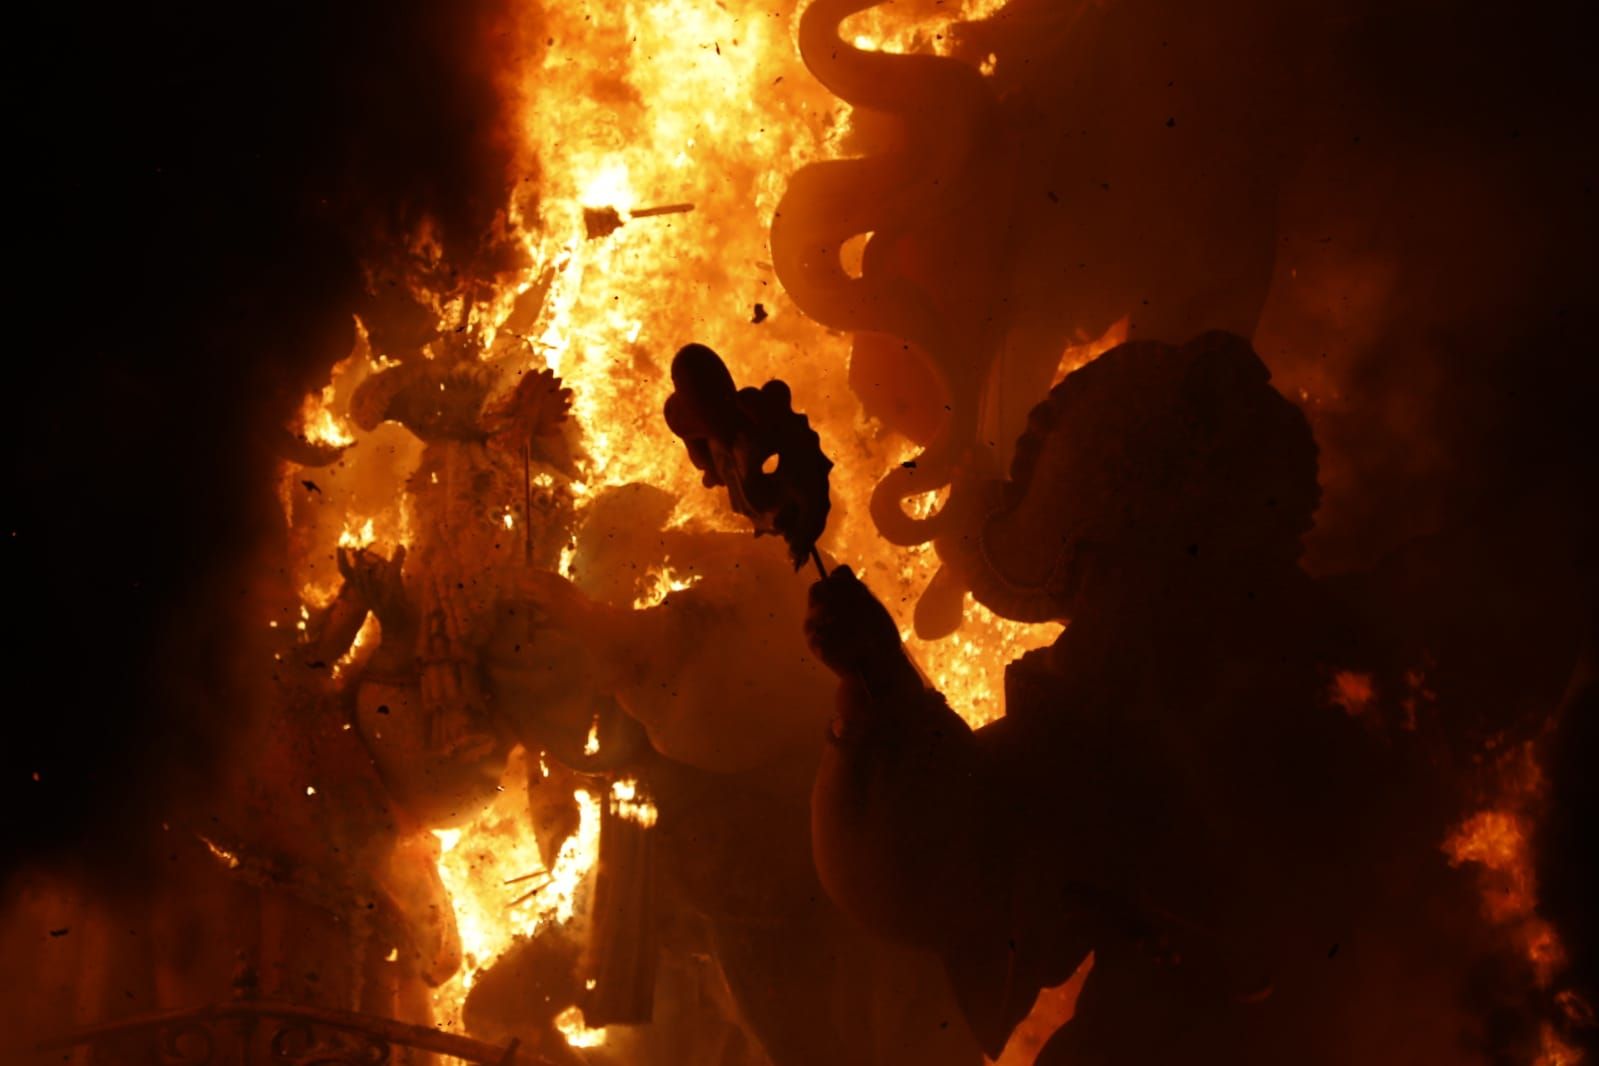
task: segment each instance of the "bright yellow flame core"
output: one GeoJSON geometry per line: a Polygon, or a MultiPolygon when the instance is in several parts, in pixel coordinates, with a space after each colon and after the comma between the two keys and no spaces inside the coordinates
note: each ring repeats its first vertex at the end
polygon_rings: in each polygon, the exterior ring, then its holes
{"type": "Polygon", "coordinates": [[[636,823],[646,828],[653,826],[658,818],[658,810],[643,792],[638,783],[631,779],[620,779],[613,784],[610,797],[610,810],[619,817],[636,823]]]}
{"type": "Polygon", "coordinates": [[[574,1006],[563,1011],[555,1019],[556,1026],[570,1046],[576,1048],[589,1048],[602,1046],[607,1038],[605,1028],[593,1029],[588,1028],[581,1009],[574,1006]]]}
{"type": "Polygon", "coordinates": [[[551,870],[544,867],[530,823],[527,802],[527,754],[519,748],[512,755],[494,803],[461,828],[434,831],[442,851],[437,867],[455,910],[464,959],[460,972],[432,994],[437,1022],[451,1029],[461,1030],[461,1011],[475,978],[520,937],[529,937],[547,922],[566,923],[573,919],[578,888],[598,857],[599,801],[584,789],[574,793],[580,808],[580,828],[564,843],[551,870]],[[526,887],[549,881],[533,893],[526,887]]]}
{"type": "Polygon", "coordinates": [[[329,385],[318,393],[308,395],[303,403],[300,415],[303,435],[310,443],[343,448],[355,442],[355,438],[348,425],[329,408],[336,398],[333,386],[329,385]]]}
{"type": "MultiPolygon", "coordinates": [[[[860,49],[899,53],[927,53],[951,55],[956,41],[957,23],[977,22],[993,16],[1006,6],[1008,0],[937,0],[936,5],[916,5],[902,15],[891,1],[850,16],[841,27],[842,36],[860,49]]],[[[988,56],[980,68],[982,74],[989,75],[994,71],[994,56],[988,56]]]]}
{"type": "Polygon", "coordinates": [[[376,539],[374,530],[375,519],[368,517],[358,522],[353,518],[347,523],[339,538],[339,547],[344,548],[364,548],[372,546],[376,539]]]}

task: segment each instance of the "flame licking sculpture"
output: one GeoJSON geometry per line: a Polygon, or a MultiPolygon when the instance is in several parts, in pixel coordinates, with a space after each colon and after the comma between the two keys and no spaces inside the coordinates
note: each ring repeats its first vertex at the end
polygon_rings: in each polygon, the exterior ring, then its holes
{"type": "MultiPolygon", "coordinates": [[[[1589,584],[1560,569],[1582,543],[1580,509],[1549,501],[1534,534],[1507,508],[1335,574],[1309,556],[1350,462],[1301,363],[1274,350],[1283,325],[1295,275],[1277,229],[1283,99],[1254,83],[1279,67],[1277,17],[1255,12],[1266,45],[1226,64],[1246,25],[1172,3],[815,0],[802,6],[684,0],[506,4],[483,77],[504,112],[505,193],[465,238],[449,212],[398,210],[364,237],[352,346],[304,396],[277,445],[283,526],[269,560],[233,560],[256,590],[236,660],[260,706],[241,711],[215,802],[176,806],[160,825],[176,873],[149,907],[150,1010],[86,992],[32,1051],[93,1061],[477,1062],[905,1066],[1444,1061],[1575,1066],[1594,1022],[1551,855],[1582,775],[1558,738],[1591,719],[1589,584]]],[[[124,913],[48,889],[14,906],[10,924],[82,930],[56,969],[116,976],[148,966],[110,936],[124,913]]]]}

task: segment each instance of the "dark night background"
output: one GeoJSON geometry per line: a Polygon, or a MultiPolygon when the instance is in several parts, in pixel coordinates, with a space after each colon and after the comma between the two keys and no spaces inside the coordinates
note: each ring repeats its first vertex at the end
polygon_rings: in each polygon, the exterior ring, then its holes
{"type": "MultiPolygon", "coordinates": [[[[441,221],[447,244],[464,256],[504,199],[508,160],[492,75],[506,42],[497,3],[455,4],[291,3],[245,8],[190,4],[58,8],[17,34],[13,50],[50,61],[14,93],[12,172],[26,187],[12,202],[27,238],[12,256],[14,322],[5,525],[9,680],[0,792],[7,837],[0,849],[6,871],[37,859],[81,863],[116,881],[138,877],[139,855],[119,845],[176,795],[205,795],[229,719],[228,651],[251,578],[236,565],[275,533],[273,434],[349,345],[364,257],[426,212],[441,221]]],[[[1401,351],[1373,360],[1350,380],[1381,397],[1425,380],[1443,450],[1472,474],[1438,467],[1448,505],[1468,511],[1523,478],[1592,486],[1595,159],[1592,37],[1576,4],[1357,3],[1304,5],[1305,138],[1365,126],[1377,143],[1340,195],[1373,195],[1384,235],[1410,268],[1396,298],[1463,322],[1444,375],[1419,375],[1401,351]],[[1482,164],[1501,176],[1504,199],[1541,226],[1539,239],[1505,248],[1446,184],[1452,169],[1482,164]]],[[[1248,18],[1257,4],[1214,4],[1216,19],[1248,18]]],[[[1408,486],[1372,484],[1378,499],[1402,498],[1408,486]]],[[[1572,742],[1563,754],[1580,768],[1588,751],[1572,742]]],[[[1570,819],[1574,843],[1592,822],[1570,819]]]]}
{"type": "Polygon", "coordinates": [[[495,85],[468,57],[493,61],[494,5],[282,4],[246,12],[195,4],[61,11],[32,37],[61,59],[22,112],[31,186],[25,327],[16,417],[8,424],[7,569],[25,623],[15,628],[4,776],[7,869],[27,855],[130,861],[116,844],[126,826],[154,815],[175,783],[182,789],[226,770],[213,762],[229,717],[224,680],[235,615],[250,579],[233,568],[282,522],[269,490],[275,432],[350,346],[364,255],[381,235],[431,213],[446,233],[476,233],[505,201],[495,85]]]}

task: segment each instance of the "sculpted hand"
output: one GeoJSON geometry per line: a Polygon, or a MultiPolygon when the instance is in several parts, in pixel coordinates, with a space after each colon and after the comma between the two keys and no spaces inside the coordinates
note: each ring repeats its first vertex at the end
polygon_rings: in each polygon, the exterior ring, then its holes
{"type": "Polygon", "coordinates": [[[396,620],[406,611],[407,603],[403,577],[406,548],[402,545],[396,549],[392,558],[385,558],[376,552],[363,548],[351,550],[340,547],[337,553],[338,569],[345,580],[368,608],[382,620],[396,620]]]}
{"type": "Polygon", "coordinates": [[[840,566],[812,585],[805,627],[807,640],[814,654],[840,677],[848,679],[864,678],[868,680],[903,661],[907,667],[897,626],[886,609],[847,566],[840,566]]]}

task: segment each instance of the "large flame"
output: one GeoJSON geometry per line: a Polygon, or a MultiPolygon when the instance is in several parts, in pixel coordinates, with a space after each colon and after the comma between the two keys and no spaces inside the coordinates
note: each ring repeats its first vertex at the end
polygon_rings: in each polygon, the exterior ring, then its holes
{"type": "Polygon", "coordinates": [[[552,868],[545,867],[529,825],[527,805],[528,755],[519,748],[512,755],[495,801],[463,827],[433,831],[442,848],[437,867],[454,906],[463,952],[462,968],[433,994],[437,1023],[460,1030],[462,1006],[477,976],[520,937],[530,937],[546,922],[568,923],[574,917],[578,890],[598,855],[599,801],[586,790],[575,793],[580,809],[580,828],[563,844],[552,868]]]}
{"type": "MultiPolygon", "coordinates": [[[[637,1],[623,4],[574,4],[550,13],[549,46],[522,85],[528,153],[542,165],[540,217],[523,220],[535,266],[517,292],[552,275],[545,311],[527,343],[530,365],[554,368],[575,391],[575,410],[593,460],[585,489],[645,480],[679,495],[679,523],[738,529],[715,496],[706,492],[659,414],[671,387],[664,365],[679,345],[693,339],[721,351],[740,382],[786,379],[834,458],[835,512],[824,548],[862,573],[889,605],[903,612],[903,632],[911,638],[909,609],[937,566],[929,547],[901,551],[882,544],[869,524],[864,503],[877,476],[907,457],[908,448],[863,420],[847,386],[848,339],[821,331],[792,308],[774,282],[767,240],[772,213],[793,170],[826,152],[845,124],[834,100],[811,81],[793,49],[789,14],[764,5],[637,1]],[[623,223],[604,237],[592,238],[585,211],[612,208],[623,223]],[[656,217],[630,217],[654,204],[693,204],[693,211],[656,217]]],[[[1003,665],[1020,652],[1053,640],[1058,627],[1016,625],[978,608],[955,640],[912,643],[928,674],[974,724],[999,716],[1003,665]]],[[[992,13],[993,0],[941,6],[939,28],[866,13],[857,35],[888,48],[942,40],[950,22],[992,13]]]]}
{"type": "MultiPolygon", "coordinates": [[[[897,550],[876,537],[865,508],[875,479],[911,454],[909,446],[863,418],[847,384],[849,341],[804,319],[776,285],[766,236],[789,174],[841,144],[849,117],[802,67],[793,43],[793,9],[749,0],[596,0],[549,6],[538,14],[538,47],[508,90],[519,109],[523,154],[537,182],[537,201],[515,198],[506,212],[528,253],[532,268],[468,312],[485,354],[557,373],[571,389],[586,456],[576,492],[579,509],[603,488],[640,480],[668,490],[680,500],[673,523],[688,528],[739,529],[716,496],[706,492],[662,418],[671,353],[692,339],[720,351],[741,383],[783,377],[834,459],[833,515],[823,549],[856,569],[899,617],[903,634],[927,675],[974,726],[1001,714],[1002,668],[1020,653],[1054,640],[1060,627],[1018,625],[974,607],[956,636],[936,643],[914,640],[909,609],[938,566],[930,547],[897,550]],[[545,294],[535,323],[506,325],[518,300],[536,288],[545,294]]],[[[287,470],[283,487],[303,602],[313,607],[328,604],[337,590],[336,548],[370,546],[386,553],[412,539],[404,486],[421,446],[392,424],[364,434],[351,429],[344,413],[359,381],[386,365],[362,332],[330,385],[307,399],[300,426],[317,441],[348,447],[336,471],[305,490],[306,471],[287,470]]],[[[582,829],[564,846],[548,886],[512,907],[518,878],[541,870],[517,765],[495,803],[460,828],[439,830],[441,876],[453,900],[467,963],[434,997],[438,1024],[459,1030],[465,995],[480,972],[541,922],[570,920],[574,894],[597,854],[598,799],[581,792],[582,829]]],[[[851,24],[858,44],[896,50],[942,50],[952,22],[989,14],[997,0],[941,4],[935,25],[868,11],[851,24]]],[[[693,580],[663,568],[637,605],[647,606],[693,580]]],[[[560,1026],[573,1046],[591,1046],[603,1036],[568,1017],[560,1026]]],[[[517,501],[506,500],[500,518],[512,536],[520,522],[517,501]]],[[[441,307],[441,324],[453,331],[462,309],[458,302],[441,307]]],[[[437,255],[432,237],[423,232],[413,252],[437,255]]]]}

